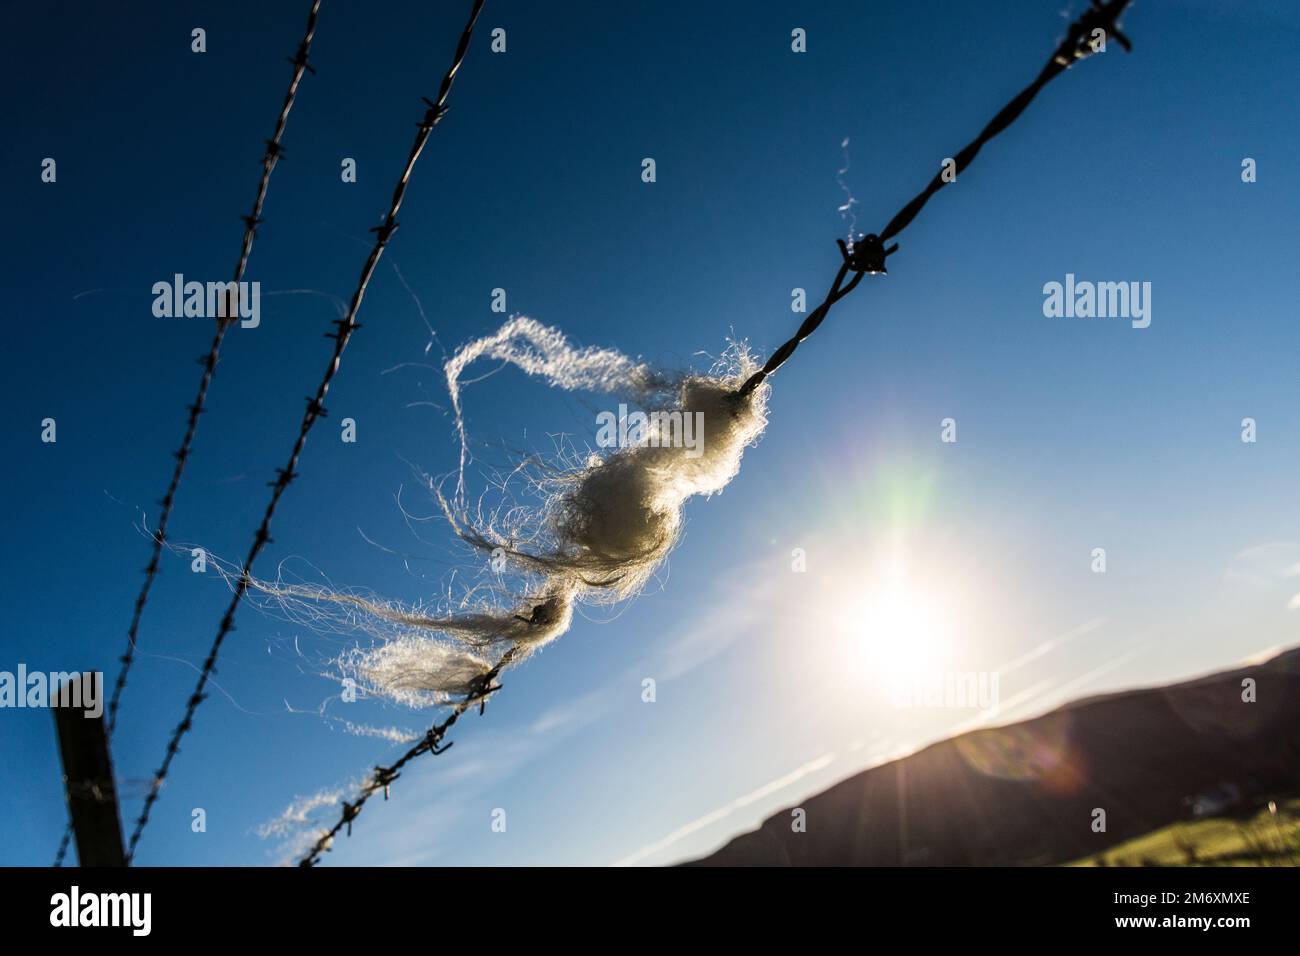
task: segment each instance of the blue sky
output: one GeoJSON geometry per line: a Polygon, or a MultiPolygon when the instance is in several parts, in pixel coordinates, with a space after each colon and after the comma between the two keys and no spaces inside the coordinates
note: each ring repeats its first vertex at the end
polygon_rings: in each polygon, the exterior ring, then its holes
{"type": "MultiPolygon", "coordinates": [[[[775,378],[769,430],[724,495],[687,505],[688,530],[660,585],[621,609],[593,609],[567,636],[511,674],[485,716],[464,719],[450,754],[417,762],[326,859],[329,864],[665,863],[700,853],[829,783],[967,724],[972,712],[899,710],[883,698],[878,667],[908,641],[870,624],[884,568],[903,569],[905,601],[942,610],[932,661],[945,669],[1001,672],[1002,720],[1029,715],[1081,695],[1192,676],[1294,641],[1300,526],[1290,508],[1300,452],[1294,252],[1300,235],[1294,54],[1300,19],[1292,4],[1143,1],[1125,19],[1135,53],[1112,48],[1059,78],[902,236],[887,277],[866,280],[775,378]],[[1152,323],[1043,317],[1042,285],[1065,278],[1152,282],[1152,323]],[[1242,418],[1257,419],[1258,442],[1240,441],[1242,418]],[[1257,160],[1258,182],[1241,182],[1242,158],[1257,160]],[[957,420],[958,442],[939,442],[945,417],[957,420]],[[641,702],[642,678],[657,679],[657,702],[641,702]],[[1093,548],[1107,549],[1107,573],[1091,572],[1093,548]],[[507,832],[491,832],[493,809],[507,810],[507,832]],[[806,551],[808,571],[791,571],[793,548],[806,551]]],[[[490,290],[506,288],[509,306],[573,336],[669,366],[704,365],[736,335],[769,352],[795,328],[790,289],[820,293],[838,267],[840,142],[848,137],[860,228],[877,229],[1038,70],[1065,29],[1060,2],[969,3],[671,3],[558,7],[489,1],[445,119],[422,160],[328,404],[278,516],[264,574],[281,562],[408,602],[440,594],[467,556],[437,521],[409,526],[396,503],[431,514],[411,474],[454,469],[457,448],[440,369],[442,351],[496,328],[490,290]],[[357,444],[338,440],[343,416],[358,421],[357,444]],[[507,53],[490,54],[488,33],[507,29],[507,53]],[[792,28],[807,29],[808,53],[790,52],[792,28]],[[657,160],[657,183],[640,181],[645,156],[657,160]]],[[[157,509],[211,331],[205,320],[154,318],[150,286],[168,277],[227,278],[309,4],[169,4],[131,14],[59,4],[12,7],[3,43],[9,133],[1,161],[9,219],[4,403],[6,625],[0,633],[0,669],[116,669],[157,509]],[[192,27],[207,29],[208,53],[189,52],[192,27]],[[42,158],[57,158],[58,183],[40,182],[42,158]],[[44,417],[58,420],[58,443],[39,442],[44,417]]],[[[348,297],[421,113],[448,61],[469,4],[323,2],[317,38],[246,277],[263,283],[262,326],[231,331],[172,522],[173,538],[242,557],[330,348],[331,296],[348,297]],[[344,156],[358,160],[358,183],[339,181],[344,156]]],[[[315,712],[338,689],[317,674],[340,641],[245,608],[137,857],[146,864],[269,864],[279,856],[254,830],[297,797],[347,782],[397,749],[344,733],[315,712]],[[207,833],[190,832],[194,807],[207,810],[207,833]]],[[[113,752],[129,819],[182,707],[229,594],[171,558],[150,602],[113,752]]],[[[0,711],[0,863],[47,864],[66,819],[50,714],[0,711]]],[[[467,390],[468,426],[480,441],[548,453],[556,433],[592,441],[597,407],[507,369],[467,390]]],[[[358,703],[355,722],[421,728],[431,715],[358,703]]]]}

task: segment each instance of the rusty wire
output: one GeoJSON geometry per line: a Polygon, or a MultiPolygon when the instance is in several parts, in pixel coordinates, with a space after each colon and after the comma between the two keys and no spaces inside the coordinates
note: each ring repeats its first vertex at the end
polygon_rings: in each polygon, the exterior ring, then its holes
{"type": "MultiPolygon", "coordinates": [[[[151,558],[144,572],[145,579],[135,601],[126,650],[119,660],[121,664],[108,708],[106,735],[111,739],[115,729],[121,697],[134,661],[140,624],[155,579],[159,571],[169,518],[190,453],[226,332],[237,318],[237,309],[225,308],[226,314],[217,318],[215,333],[207,353],[197,360],[203,369],[196,397],[188,407],[189,415],[180,449],[174,453],[176,464],[164,496],[159,500],[160,512],[156,529],[151,536],[153,543],[151,558]]],[[[282,142],[289,115],[295,103],[300,84],[306,72],[315,72],[309,63],[310,48],[315,35],[321,0],[313,0],[304,34],[293,57],[288,58],[294,67],[272,138],[267,140],[258,189],[250,213],[241,218],[245,225],[239,257],[234,273],[234,283],[240,282],[245,274],[267,195],[271,175],[284,153],[282,142]]],[[[72,826],[68,824],[53,864],[56,868],[62,865],[72,836],[72,826]]]]}
{"type": "MultiPolygon", "coordinates": [[[[885,248],[884,243],[904,229],[916,216],[929,198],[946,184],[941,172],[889,222],[882,234],[863,237],[865,245],[854,250],[839,241],[843,262],[823,302],[811,313],[794,336],[739,388],[738,395],[747,395],[791,356],[798,344],[819,326],[832,306],[854,290],[864,275],[883,271],[883,260],[898,247],[885,248]],[[844,283],[851,271],[854,278],[844,283]]],[[[424,753],[438,755],[451,748],[452,742],[443,743],[446,734],[462,715],[477,702],[482,710],[489,696],[502,688],[494,681],[515,658],[513,647],[479,680],[479,686],[453,705],[448,716],[427,731],[425,737],[389,766],[377,765],[354,801],[343,800],[339,819],[328,829],[321,832],[311,849],[298,860],[299,867],[314,867],[342,829],[351,835],[351,826],[369,798],[382,789],[387,800],[389,789],[407,763],[424,753]]],[[[955,158],[957,172],[966,168],[984,144],[1016,120],[1037,94],[1053,78],[1093,52],[1089,44],[1093,29],[1102,29],[1128,50],[1131,44],[1119,30],[1116,20],[1132,0],[1092,0],[1092,7],[1070,26],[1066,37],[1035,80],[1007,104],[955,158]]]]}
{"type": "Polygon", "coordinates": [[[422,99],[427,108],[416,134],[402,173],[397,182],[383,223],[369,230],[376,233],[376,239],[363,267],[346,316],[333,322],[338,328],[325,336],[334,340],[333,354],[314,395],[309,397],[298,433],[285,467],[276,470],[277,479],[269,483],[272,493],[244,563],[239,580],[201,670],[197,684],[187,703],[184,716],[173,732],[129,841],[126,860],[130,863],[183,737],[190,731],[196,710],[206,697],[205,688],[215,669],[216,661],[225,638],[235,629],[235,614],[251,582],[251,568],[266,544],[271,542],[270,525],[281,498],[290,483],[297,475],[298,462],[311,429],[318,419],[327,415],[324,402],[352,335],[361,326],[355,320],[371,278],[388,242],[398,227],[397,216],[415,166],[434,128],[447,112],[446,102],[456,75],[466,55],[474,26],[485,0],[475,0],[451,64],[445,75],[436,100],[422,99]]]}

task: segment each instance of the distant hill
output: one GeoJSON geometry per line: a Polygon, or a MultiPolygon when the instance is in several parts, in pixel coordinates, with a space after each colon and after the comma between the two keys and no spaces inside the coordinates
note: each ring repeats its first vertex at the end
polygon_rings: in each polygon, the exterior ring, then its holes
{"type": "Polygon", "coordinates": [[[1070,862],[1194,815],[1193,804],[1202,813],[1246,813],[1268,798],[1300,794],[1300,647],[1262,663],[1174,685],[1086,698],[1025,722],[971,732],[935,744],[905,758],[860,773],[796,805],[806,810],[806,832],[792,833],[790,807],[767,819],[757,830],[738,836],[713,854],[686,865],[722,866],[751,865],[1040,865],[1070,862]],[[1097,806],[1106,810],[1106,833],[1094,833],[1090,826],[1097,806]],[[1257,703],[1242,702],[1242,679],[1255,679],[1257,703]]]}

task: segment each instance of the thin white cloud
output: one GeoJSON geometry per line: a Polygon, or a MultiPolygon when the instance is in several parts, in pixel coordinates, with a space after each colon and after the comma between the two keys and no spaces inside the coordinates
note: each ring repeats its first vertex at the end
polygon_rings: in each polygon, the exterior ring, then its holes
{"type": "Polygon", "coordinates": [[[1094,682],[1099,678],[1117,669],[1140,655],[1144,651],[1138,648],[1117,657],[1058,687],[1055,693],[1057,698],[1064,702],[1075,691],[1094,682]]]}
{"type": "Polygon", "coordinates": [[[1028,652],[995,669],[1000,674],[1006,674],[1063,646],[1102,627],[1106,622],[1104,618],[1097,618],[1040,644],[1028,652]]]}
{"type": "Polygon", "coordinates": [[[545,734],[558,730],[573,731],[596,721],[611,709],[613,702],[613,694],[609,688],[602,688],[576,697],[561,703],[542,713],[529,728],[529,732],[534,735],[545,734]]]}
{"type": "Polygon", "coordinates": [[[734,812],[790,786],[807,776],[828,766],[836,760],[837,755],[833,752],[827,752],[777,779],[769,782],[678,828],[662,838],[615,862],[613,866],[627,866],[634,865],[666,849],[686,837],[724,819],[734,812]]]}

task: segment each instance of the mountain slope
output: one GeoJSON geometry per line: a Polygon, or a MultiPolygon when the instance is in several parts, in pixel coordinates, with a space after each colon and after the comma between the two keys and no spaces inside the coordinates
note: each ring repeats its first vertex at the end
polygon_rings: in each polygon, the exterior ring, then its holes
{"type": "Polygon", "coordinates": [[[866,770],[799,804],[806,812],[806,832],[793,832],[789,808],[692,865],[1026,865],[1065,863],[1191,816],[1189,797],[1239,795],[1242,805],[1300,791],[1300,647],[1262,663],[1182,683],[1083,699],[1031,720],[968,733],[935,744],[905,758],[866,770]],[[1242,702],[1244,678],[1256,680],[1256,703],[1242,702]],[[1093,832],[1094,807],[1106,810],[1106,832],[1093,832]]]}

